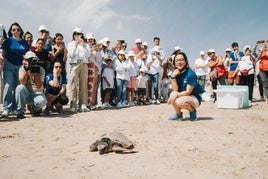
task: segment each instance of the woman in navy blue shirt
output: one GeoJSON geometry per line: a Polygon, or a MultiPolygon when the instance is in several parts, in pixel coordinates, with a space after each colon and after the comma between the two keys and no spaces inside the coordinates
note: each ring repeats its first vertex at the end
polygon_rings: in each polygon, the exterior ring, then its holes
{"type": "Polygon", "coordinates": [[[168,100],[168,104],[172,105],[176,113],[172,115],[167,119],[172,120],[182,119],[183,115],[181,111],[183,109],[188,110],[190,113],[190,120],[193,121],[197,120],[196,112],[196,108],[201,104],[201,98],[200,94],[204,92],[204,90],[200,85],[198,82],[197,76],[194,71],[190,68],[189,67],[188,60],[186,54],[182,52],[177,52],[172,58],[173,64],[175,68],[175,69],[171,75],[172,91],[168,100]]]}
{"type": "Polygon", "coordinates": [[[1,48],[3,49],[2,55],[4,60],[3,75],[4,82],[3,103],[3,110],[2,117],[8,117],[9,113],[16,110],[15,95],[15,89],[19,83],[19,69],[22,65],[23,55],[29,50],[29,46],[27,42],[23,39],[23,31],[19,24],[15,22],[11,25],[9,30],[8,33],[9,38],[6,39],[3,43],[1,48]]]}

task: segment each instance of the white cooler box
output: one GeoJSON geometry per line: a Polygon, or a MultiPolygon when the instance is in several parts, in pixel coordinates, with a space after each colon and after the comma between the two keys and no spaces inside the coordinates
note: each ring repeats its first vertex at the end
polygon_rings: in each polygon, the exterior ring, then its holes
{"type": "Polygon", "coordinates": [[[248,101],[247,96],[249,96],[244,94],[248,93],[248,88],[247,88],[240,86],[239,87],[235,86],[231,86],[225,85],[227,86],[219,86],[221,85],[217,86],[217,90],[213,90],[217,95],[217,107],[220,108],[239,109],[239,108],[248,107],[248,101]]]}

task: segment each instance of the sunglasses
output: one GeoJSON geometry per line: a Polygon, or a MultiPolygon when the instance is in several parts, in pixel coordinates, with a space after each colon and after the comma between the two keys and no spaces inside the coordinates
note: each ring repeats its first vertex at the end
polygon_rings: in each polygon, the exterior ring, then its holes
{"type": "Polygon", "coordinates": [[[54,68],[58,68],[61,69],[63,67],[59,66],[54,66],[54,68]]]}
{"type": "Polygon", "coordinates": [[[12,32],[16,32],[14,31],[20,32],[21,30],[17,28],[13,29],[12,28],[12,32]]]}

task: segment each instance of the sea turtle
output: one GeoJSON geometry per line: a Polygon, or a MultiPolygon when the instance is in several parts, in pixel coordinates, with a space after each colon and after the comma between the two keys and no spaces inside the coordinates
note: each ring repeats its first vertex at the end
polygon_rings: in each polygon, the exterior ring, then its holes
{"type": "Polygon", "coordinates": [[[111,133],[107,133],[101,136],[100,140],[97,140],[90,146],[89,151],[99,151],[100,156],[101,155],[105,153],[113,152],[120,153],[136,153],[137,151],[132,150],[134,147],[134,143],[129,140],[123,133],[119,132],[109,132],[111,133]]]}

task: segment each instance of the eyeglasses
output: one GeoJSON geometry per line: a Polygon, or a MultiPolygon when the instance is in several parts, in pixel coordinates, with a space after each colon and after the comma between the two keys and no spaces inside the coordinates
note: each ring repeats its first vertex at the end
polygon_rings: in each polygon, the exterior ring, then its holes
{"type": "Polygon", "coordinates": [[[12,29],[12,32],[16,32],[15,31],[19,32],[22,31],[18,28],[14,29],[12,29]]]}
{"type": "Polygon", "coordinates": [[[54,66],[54,68],[58,68],[61,69],[63,67],[59,66],[54,66]]]}
{"type": "Polygon", "coordinates": [[[126,48],[128,46],[122,45],[122,47],[126,48]]]}

